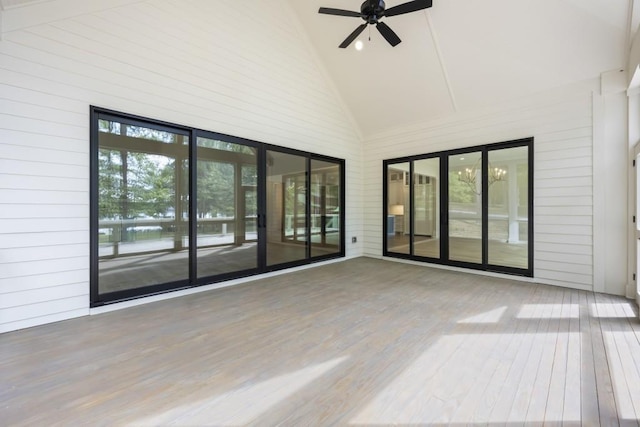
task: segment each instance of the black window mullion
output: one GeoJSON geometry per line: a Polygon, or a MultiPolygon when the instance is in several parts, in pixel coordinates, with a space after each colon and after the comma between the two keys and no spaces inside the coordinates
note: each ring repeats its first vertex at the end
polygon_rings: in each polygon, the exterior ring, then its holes
{"type": "Polygon", "coordinates": [[[305,218],[306,226],[305,235],[305,239],[306,260],[311,258],[311,191],[311,156],[307,156],[306,160],[305,183],[305,218]]]}
{"type": "Polygon", "coordinates": [[[267,184],[267,168],[266,164],[267,154],[267,147],[261,146],[257,151],[257,191],[257,206],[256,229],[258,244],[258,271],[265,271],[266,267],[267,235],[266,231],[267,217],[267,200],[266,196],[267,184]]]}
{"type": "Polygon", "coordinates": [[[449,225],[448,216],[449,194],[448,190],[449,184],[449,168],[448,155],[442,154],[440,157],[440,168],[441,172],[440,177],[440,261],[449,261],[449,225]]]}
{"type": "Polygon", "coordinates": [[[528,216],[528,275],[533,277],[534,267],[534,152],[533,141],[530,141],[528,147],[528,216]]]}
{"type": "Polygon", "coordinates": [[[339,214],[340,222],[340,243],[341,249],[340,254],[343,258],[346,254],[346,232],[345,228],[346,212],[346,160],[340,160],[340,210],[339,214]]]}
{"type": "Polygon", "coordinates": [[[408,214],[409,230],[410,255],[414,255],[414,243],[415,239],[414,232],[414,193],[415,189],[414,182],[414,165],[415,161],[413,160],[409,162],[409,197],[408,210],[403,218],[403,222],[408,214]]]}
{"type": "Polygon", "coordinates": [[[382,173],[383,187],[382,221],[383,227],[383,255],[387,256],[388,248],[388,207],[387,209],[388,201],[388,171],[389,165],[388,161],[383,161],[382,173]]]}
{"type": "Polygon", "coordinates": [[[489,186],[488,179],[488,151],[485,147],[482,151],[482,171],[481,175],[482,183],[481,187],[482,189],[482,196],[481,194],[482,206],[481,212],[482,218],[482,265],[486,270],[488,263],[488,207],[489,203],[488,190],[489,186]]]}
{"type": "Polygon", "coordinates": [[[99,240],[97,232],[99,225],[99,162],[98,158],[99,154],[98,129],[99,112],[92,106],[90,112],[91,119],[90,152],[90,219],[90,293],[91,308],[102,304],[96,304],[99,300],[99,289],[98,285],[99,273],[99,240]]]}
{"type": "Polygon", "coordinates": [[[189,270],[189,281],[191,286],[195,286],[197,282],[197,249],[198,245],[197,226],[197,164],[198,145],[197,142],[198,134],[195,130],[190,131],[189,148],[189,183],[188,187],[189,207],[189,270]]]}

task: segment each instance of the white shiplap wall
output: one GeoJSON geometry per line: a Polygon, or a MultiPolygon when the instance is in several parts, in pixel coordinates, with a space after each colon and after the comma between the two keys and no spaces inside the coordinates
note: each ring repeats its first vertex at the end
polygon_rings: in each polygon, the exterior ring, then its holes
{"type": "Polygon", "coordinates": [[[584,289],[593,289],[593,131],[592,104],[593,92],[598,89],[598,81],[594,80],[559,89],[482,111],[460,113],[453,117],[408,129],[397,129],[383,135],[376,135],[365,141],[366,151],[364,169],[365,218],[364,223],[366,240],[365,255],[380,256],[382,252],[382,160],[386,159],[530,137],[534,136],[534,203],[535,229],[534,278],[540,282],[584,289]]]}
{"type": "MultiPolygon", "coordinates": [[[[347,159],[347,235],[361,236],[361,141],[335,90],[308,45],[285,1],[256,2],[248,0],[188,1],[157,0],[153,2],[140,2],[6,32],[0,42],[0,332],[85,315],[89,313],[89,104],[120,111],[347,159]]],[[[361,244],[347,245],[347,256],[360,255],[361,244]]],[[[30,13],[46,13],[35,4],[30,13]]]]}

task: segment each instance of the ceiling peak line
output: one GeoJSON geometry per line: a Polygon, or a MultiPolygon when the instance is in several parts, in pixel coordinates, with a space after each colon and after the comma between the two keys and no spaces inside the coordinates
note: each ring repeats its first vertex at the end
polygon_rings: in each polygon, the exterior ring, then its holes
{"type": "Polygon", "coordinates": [[[438,59],[447,88],[450,98],[454,112],[458,112],[458,107],[456,99],[449,76],[444,60],[440,46],[439,40],[438,38],[429,13],[425,11],[424,15],[426,19],[427,23],[438,59]]]}
{"type": "Polygon", "coordinates": [[[629,0],[628,10],[627,14],[626,33],[626,43],[625,50],[627,53],[630,51],[635,35],[638,30],[638,26],[640,22],[640,0],[629,0]]]}

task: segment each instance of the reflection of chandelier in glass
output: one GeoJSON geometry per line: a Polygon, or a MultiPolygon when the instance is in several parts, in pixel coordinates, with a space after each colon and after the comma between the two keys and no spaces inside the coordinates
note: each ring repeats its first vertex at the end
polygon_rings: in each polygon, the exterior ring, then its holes
{"type": "MultiPolygon", "coordinates": [[[[482,194],[477,190],[476,180],[481,160],[480,158],[473,166],[472,168],[465,168],[464,171],[458,171],[458,179],[459,181],[467,184],[475,194],[482,194]]],[[[507,170],[496,167],[492,167],[489,162],[488,173],[488,186],[490,186],[496,182],[505,181],[507,172],[507,170]]]]}

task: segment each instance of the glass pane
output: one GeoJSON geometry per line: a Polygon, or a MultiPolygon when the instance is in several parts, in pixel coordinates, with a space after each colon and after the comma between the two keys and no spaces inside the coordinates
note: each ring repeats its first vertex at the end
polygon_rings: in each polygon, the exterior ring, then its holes
{"type": "Polygon", "coordinates": [[[414,224],[414,255],[433,258],[440,258],[440,206],[439,188],[440,176],[440,159],[437,158],[419,160],[414,162],[414,214],[413,218],[414,224]]]}
{"type": "Polygon", "coordinates": [[[409,217],[409,176],[410,164],[407,162],[388,165],[387,174],[387,251],[397,253],[410,254],[409,217]]]}
{"type": "Polygon", "coordinates": [[[242,184],[244,196],[245,220],[245,239],[247,242],[252,241],[257,241],[257,213],[258,209],[257,194],[257,165],[242,165],[242,184]]]}
{"type": "Polygon", "coordinates": [[[197,137],[197,143],[198,147],[210,148],[215,150],[222,151],[226,151],[230,152],[237,153],[247,154],[255,156],[256,154],[256,149],[252,147],[240,144],[233,143],[225,141],[218,140],[200,137],[197,137]]]}
{"type": "Polygon", "coordinates": [[[188,251],[188,152],[185,143],[187,136],[138,126],[134,127],[113,121],[100,120],[99,124],[98,181],[99,270],[98,289],[101,294],[184,280],[189,278],[188,251]]]}
{"type": "Polygon", "coordinates": [[[203,138],[198,138],[197,203],[197,277],[204,277],[257,268],[258,256],[257,252],[256,217],[257,208],[256,187],[256,171],[257,159],[254,148],[243,145],[203,138]]]}
{"type": "Polygon", "coordinates": [[[518,147],[506,149],[490,151],[488,159],[489,163],[488,180],[489,189],[488,248],[488,264],[519,268],[528,269],[528,214],[529,210],[528,201],[528,147],[518,147]]]}
{"type": "Polygon", "coordinates": [[[306,157],[271,151],[267,151],[267,265],[274,265],[299,260],[306,259],[307,228],[306,217],[306,157]]]}
{"type": "Polygon", "coordinates": [[[449,228],[449,260],[476,263],[482,263],[482,157],[481,152],[473,152],[449,156],[449,180],[448,189],[449,203],[448,210],[449,218],[448,222],[449,228]]]}
{"type": "Polygon", "coordinates": [[[311,160],[311,257],[337,253],[341,252],[340,225],[340,199],[341,195],[340,180],[340,164],[326,161],[311,160]]]}

